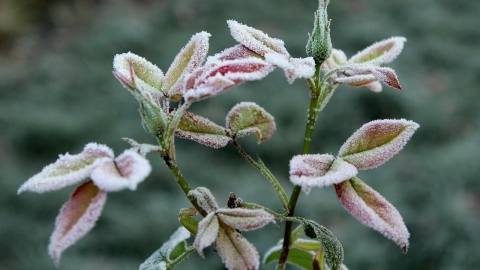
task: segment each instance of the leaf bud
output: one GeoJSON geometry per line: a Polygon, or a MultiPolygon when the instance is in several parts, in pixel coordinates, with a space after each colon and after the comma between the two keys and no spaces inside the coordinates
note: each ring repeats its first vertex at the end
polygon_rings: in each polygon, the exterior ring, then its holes
{"type": "Polygon", "coordinates": [[[318,9],[315,13],[315,18],[313,31],[311,35],[309,35],[309,39],[306,46],[306,52],[308,56],[313,57],[317,65],[321,64],[330,56],[332,49],[332,45],[330,35],[330,22],[327,15],[327,6],[330,0],[319,0],[319,5],[318,9]]]}

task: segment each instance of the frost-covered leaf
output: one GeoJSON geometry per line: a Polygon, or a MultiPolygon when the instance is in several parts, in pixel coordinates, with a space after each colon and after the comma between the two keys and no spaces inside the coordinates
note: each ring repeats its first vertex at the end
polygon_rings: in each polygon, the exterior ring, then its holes
{"type": "Polygon", "coordinates": [[[400,246],[406,254],[409,243],[409,233],[398,210],[381,195],[356,177],[348,181],[335,185],[337,195],[344,208],[362,223],[367,226],[383,234],[386,238],[390,239],[400,246]]]}
{"type": "Polygon", "coordinates": [[[376,81],[377,81],[377,79],[374,75],[370,74],[354,74],[356,75],[349,76],[345,76],[337,77],[335,80],[336,83],[340,83],[345,84],[352,86],[358,87],[365,86],[370,83],[376,81]]]}
{"type": "Polygon", "coordinates": [[[292,246],[299,249],[307,251],[316,251],[320,249],[321,249],[321,244],[319,241],[315,240],[299,238],[292,243],[292,246]]]}
{"type": "Polygon", "coordinates": [[[183,114],[175,132],[175,135],[181,138],[192,140],[204,145],[215,148],[225,147],[231,139],[227,136],[225,128],[218,125],[208,119],[187,111],[183,114]]]}
{"type": "Polygon", "coordinates": [[[142,156],[145,157],[146,155],[147,154],[154,151],[161,151],[162,149],[160,146],[156,145],[139,143],[132,139],[130,138],[124,137],[121,139],[125,141],[128,143],[132,146],[132,150],[133,150],[138,153],[142,156]]]}
{"type": "Polygon", "coordinates": [[[322,72],[326,73],[343,65],[348,61],[347,57],[343,51],[338,49],[332,49],[332,51],[330,57],[322,63],[321,68],[322,72]]]}
{"type": "Polygon", "coordinates": [[[29,179],[19,188],[18,193],[29,191],[39,193],[61,189],[61,188],[75,184],[88,177],[94,168],[101,162],[112,160],[114,156],[112,150],[106,146],[94,143],[88,143],[80,154],[72,155],[67,153],[64,155],[60,155],[58,160],[52,164],[48,165],[39,173],[29,179]]]}
{"type": "Polygon", "coordinates": [[[276,53],[285,55],[289,57],[289,54],[284,46],[284,42],[282,40],[270,37],[265,33],[259,30],[245,25],[237,22],[233,20],[228,20],[227,23],[230,29],[232,37],[238,42],[246,47],[251,50],[262,56],[268,53],[276,53]]]}
{"type": "Polygon", "coordinates": [[[240,84],[246,81],[250,81],[262,79],[270,73],[274,68],[272,65],[257,57],[251,57],[239,59],[221,61],[213,58],[202,67],[195,71],[187,77],[184,96],[185,100],[192,102],[211,97],[240,84]]]}
{"type": "MultiPolygon", "coordinates": [[[[384,83],[393,88],[401,90],[402,89],[396,74],[394,70],[390,68],[385,67],[381,67],[370,64],[366,64],[360,63],[362,64],[348,64],[341,67],[342,70],[345,70],[344,74],[337,77],[333,80],[337,83],[342,83],[342,80],[347,80],[347,85],[348,84],[352,83],[353,86],[355,86],[354,82],[348,83],[349,80],[358,80],[359,76],[362,75],[372,75],[378,80],[384,83]],[[350,77],[352,76],[358,76],[353,79],[345,79],[341,77],[350,77]]],[[[360,77],[363,81],[365,78],[360,77]]]]}
{"type": "Polygon", "coordinates": [[[250,210],[252,209],[232,208],[223,208],[216,211],[217,216],[222,222],[231,227],[239,230],[246,231],[253,230],[261,228],[270,223],[275,223],[274,216],[262,209],[250,210]]]}
{"type": "Polygon", "coordinates": [[[104,160],[95,167],[90,176],[96,185],[101,189],[110,192],[122,190],[127,188],[131,190],[135,190],[138,184],[145,180],[145,178],[151,173],[151,166],[148,160],[133,150],[131,149],[126,150],[114,160],[104,160]]]}
{"type": "MultiPolygon", "coordinates": [[[[162,95],[161,90],[164,76],[162,71],[155,65],[148,61],[144,58],[130,52],[124,53],[115,55],[113,63],[114,73],[115,77],[127,88],[135,91],[142,97],[152,102],[159,99],[162,95]]],[[[137,99],[141,97],[136,95],[137,99]]]]}
{"type": "Polygon", "coordinates": [[[219,222],[217,217],[214,212],[210,212],[206,217],[199,222],[198,228],[198,232],[195,238],[194,246],[200,256],[204,259],[203,249],[209,246],[216,240],[219,233],[219,222]]]}
{"type": "Polygon", "coordinates": [[[227,226],[223,225],[218,233],[218,237],[216,242],[218,254],[219,254],[223,262],[228,269],[233,270],[241,269],[244,270],[255,270],[259,268],[259,255],[257,251],[253,245],[249,242],[239,233],[234,229],[227,226]]]}
{"type": "Polygon", "coordinates": [[[379,65],[392,62],[401,52],[403,48],[406,41],[405,37],[393,37],[373,44],[361,51],[356,54],[349,59],[349,62],[354,63],[366,63],[375,65],[379,65]]]}
{"type": "Polygon", "coordinates": [[[357,169],[352,165],[340,158],[335,158],[334,156],[327,154],[310,154],[308,155],[298,155],[293,157],[290,162],[290,180],[293,184],[301,186],[304,192],[308,193],[312,187],[321,187],[330,185],[344,181],[351,178],[357,174],[357,169]]]}
{"type": "Polygon", "coordinates": [[[247,58],[252,57],[262,58],[262,56],[249,49],[243,45],[242,44],[238,44],[234,46],[226,49],[225,50],[210,57],[207,61],[211,62],[217,60],[223,61],[226,60],[231,60],[247,58]]]}
{"type": "Polygon", "coordinates": [[[385,120],[378,120],[372,121],[364,125],[353,134],[342,146],[339,151],[339,156],[349,163],[360,169],[367,169],[376,167],[386,162],[403,148],[419,126],[417,123],[403,119],[398,120],[394,119],[387,119],[385,120]]]}
{"type": "Polygon", "coordinates": [[[327,259],[330,266],[333,270],[338,270],[342,264],[344,257],[343,247],[341,244],[331,231],[319,224],[315,222],[310,220],[302,219],[302,223],[304,227],[304,231],[306,236],[313,238],[319,241],[322,245],[323,251],[324,249],[326,259],[327,259]]]}
{"type": "Polygon", "coordinates": [[[62,207],[59,214],[56,219],[55,228],[51,236],[48,249],[50,255],[57,266],[59,265],[60,259],[63,251],[74,244],[94,227],[97,220],[101,213],[107,197],[106,192],[98,189],[91,180],[78,187],[71,196],[71,198],[62,207]]]}
{"type": "MultiPolygon", "coordinates": [[[[302,269],[312,269],[312,264],[313,256],[312,252],[302,250],[295,248],[291,248],[287,259],[287,263],[300,267],[302,269]]],[[[268,264],[273,262],[274,263],[278,262],[282,251],[282,245],[277,245],[268,250],[265,254],[263,260],[263,264],[267,265],[268,264]]]]}
{"type": "Polygon", "coordinates": [[[274,53],[266,53],[265,56],[265,61],[280,68],[284,70],[285,75],[289,83],[293,83],[294,80],[300,78],[310,78],[314,75],[315,71],[315,62],[312,57],[302,58],[295,58],[286,56],[282,54],[274,53]]]}
{"type": "Polygon", "coordinates": [[[202,64],[205,59],[208,52],[210,34],[206,32],[201,32],[194,35],[182,50],[177,55],[165,75],[162,87],[163,92],[167,94],[172,100],[177,101],[181,98],[184,87],[185,79],[186,74],[190,73],[202,64]]]}
{"type": "Polygon", "coordinates": [[[203,210],[207,213],[213,212],[214,211],[218,209],[218,205],[213,195],[208,188],[204,187],[197,187],[189,192],[188,195],[189,198],[193,198],[203,210]]]}
{"type": "Polygon", "coordinates": [[[252,102],[241,102],[233,107],[228,114],[226,118],[226,125],[236,137],[242,137],[254,133],[257,139],[257,142],[260,143],[270,138],[276,129],[276,126],[274,121],[274,117],[267,112],[260,106],[252,102]]]}
{"type": "Polygon", "coordinates": [[[153,253],[145,262],[140,265],[139,270],[161,270],[173,267],[172,262],[180,256],[187,252],[185,240],[190,237],[190,233],[184,228],[180,227],[172,235],[168,241],[163,244],[161,248],[153,253]]]}

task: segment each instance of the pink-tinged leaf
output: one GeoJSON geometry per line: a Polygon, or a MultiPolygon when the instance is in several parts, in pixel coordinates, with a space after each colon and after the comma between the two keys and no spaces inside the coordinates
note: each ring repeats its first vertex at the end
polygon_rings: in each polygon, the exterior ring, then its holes
{"type": "Polygon", "coordinates": [[[221,258],[227,269],[234,270],[255,270],[259,268],[259,255],[257,251],[253,245],[249,242],[239,233],[234,229],[227,226],[223,225],[219,231],[216,243],[218,252],[221,258]]]}
{"type": "Polygon", "coordinates": [[[315,71],[315,62],[312,57],[302,58],[295,58],[276,53],[267,53],[264,60],[271,64],[283,69],[286,77],[289,83],[293,83],[294,80],[300,78],[310,78],[314,75],[315,71]]]}
{"type": "Polygon", "coordinates": [[[213,212],[217,210],[218,209],[218,205],[213,195],[208,188],[204,187],[198,187],[188,192],[188,197],[195,200],[201,209],[202,209],[207,213],[213,212]]]}
{"type": "Polygon", "coordinates": [[[373,92],[378,93],[382,91],[382,84],[378,81],[374,81],[365,85],[364,86],[371,90],[373,92]]]}
{"type": "Polygon", "coordinates": [[[261,58],[262,56],[249,49],[243,45],[239,44],[235,45],[235,46],[228,48],[221,52],[216,54],[208,59],[207,61],[213,61],[214,59],[222,61],[229,60],[241,59],[245,58],[254,57],[261,58]]]}
{"type": "Polygon", "coordinates": [[[334,156],[327,154],[310,154],[308,155],[298,155],[293,157],[290,162],[290,180],[293,184],[301,186],[303,191],[308,194],[312,187],[322,187],[342,182],[353,177],[357,174],[357,169],[352,165],[346,162],[341,158],[335,158],[334,156]]]}
{"type": "Polygon", "coordinates": [[[210,34],[206,32],[201,32],[194,35],[187,44],[177,55],[165,75],[162,87],[162,91],[168,95],[172,100],[177,101],[181,98],[184,87],[186,73],[187,74],[192,72],[202,64],[205,59],[208,52],[210,34]]]}
{"type": "Polygon", "coordinates": [[[354,63],[366,63],[375,65],[379,65],[392,62],[401,52],[403,48],[406,41],[405,37],[391,37],[391,38],[375,43],[361,51],[356,54],[349,59],[349,62],[354,63]]]}
{"type": "Polygon", "coordinates": [[[192,113],[187,111],[183,114],[175,132],[175,135],[181,138],[192,140],[204,145],[211,147],[216,148],[224,147],[231,139],[226,135],[226,129],[216,124],[208,119],[192,113]]]}
{"type": "Polygon", "coordinates": [[[98,189],[91,180],[78,187],[71,196],[70,200],[63,205],[56,219],[55,228],[51,236],[48,250],[56,266],[58,267],[63,251],[74,244],[94,227],[96,222],[101,214],[104,205],[106,201],[107,196],[106,192],[98,189]]]}
{"type": "Polygon", "coordinates": [[[115,55],[113,63],[114,74],[125,87],[131,90],[135,89],[138,93],[134,96],[139,99],[138,94],[142,97],[153,103],[163,96],[162,92],[160,91],[162,86],[164,76],[162,71],[155,65],[151,63],[144,58],[129,52],[127,53],[119,54],[115,55]]]}
{"type": "Polygon", "coordinates": [[[274,68],[272,65],[256,57],[252,57],[248,58],[220,61],[214,59],[206,64],[201,68],[192,73],[187,79],[186,84],[186,89],[183,97],[188,101],[196,101],[213,96],[240,84],[246,81],[250,81],[262,79],[270,73],[274,68]]]}
{"type": "Polygon", "coordinates": [[[101,145],[94,143],[88,143],[80,154],[72,155],[68,154],[60,155],[58,160],[54,163],[44,167],[42,171],[29,179],[18,189],[18,194],[25,191],[29,191],[39,193],[61,189],[61,188],[75,184],[88,177],[94,168],[100,163],[104,161],[108,161],[113,159],[113,151],[105,145],[101,145]]]}
{"type": "Polygon", "coordinates": [[[336,83],[346,84],[352,86],[358,87],[365,86],[370,83],[376,81],[377,81],[377,79],[374,75],[370,74],[355,74],[357,75],[347,76],[342,76],[338,77],[333,80],[336,83]]]}
{"type": "Polygon", "coordinates": [[[344,208],[362,223],[367,226],[377,231],[400,246],[406,254],[409,243],[409,233],[400,214],[395,207],[391,204],[381,195],[356,177],[348,181],[335,185],[337,195],[344,208]]]}
{"type": "MultiPolygon", "coordinates": [[[[380,67],[370,64],[348,64],[341,67],[342,70],[345,70],[345,76],[369,75],[373,75],[375,78],[393,88],[401,90],[402,89],[399,82],[395,72],[392,68],[380,67]]],[[[337,81],[341,78],[337,78],[335,80],[337,81]]]]}
{"type": "Polygon", "coordinates": [[[217,216],[222,222],[231,227],[240,230],[244,231],[255,230],[263,227],[270,223],[275,223],[275,219],[274,216],[262,209],[258,209],[254,210],[250,209],[234,208],[223,208],[216,211],[217,216]]]}
{"type": "Polygon", "coordinates": [[[200,256],[204,259],[203,249],[209,246],[216,240],[219,233],[219,222],[217,217],[214,212],[210,212],[206,217],[199,222],[198,227],[198,232],[195,238],[194,246],[200,256]]]}
{"type": "Polygon", "coordinates": [[[259,30],[239,23],[233,20],[228,20],[227,23],[230,29],[232,37],[238,42],[246,47],[251,50],[262,56],[268,53],[276,53],[286,55],[284,56],[289,56],[289,54],[284,46],[284,42],[280,39],[272,38],[263,32],[259,30]]]}
{"type": "Polygon", "coordinates": [[[145,178],[151,173],[151,166],[148,160],[133,150],[130,149],[125,151],[114,160],[106,160],[101,162],[92,172],[90,176],[95,184],[101,189],[109,192],[118,191],[125,189],[135,190],[138,184],[145,180],[145,178]]]}
{"type": "Polygon", "coordinates": [[[343,51],[338,49],[332,49],[332,51],[330,57],[322,63],[321,68],[322,72],[326,73],[345,64],[347,61],[347,57],[343,51]]]}
{"type": "Polygon", "coordinates": [[[236,137],[242,137],[254,133],[257,139],[257,142],[260,143],[270,138],[276,129],[276,125],[273,116],[267,112],[260,106],[252,102],[241,102],[232,108],[227,115],[226,120],[226,125],[236,137]]]}
{"type": "Polygon", "coordinates": [[[386,162],[403,148],[419,126],[417,123],[403,119],[398,120],[394,119],[389,119],[385,120],[378,120],[372,121],[364,125],[353,134],[342,146],[339,151],[339,156],[349,163],[353,165],[358,169],[368,169],[376,167],[386,162]]]}

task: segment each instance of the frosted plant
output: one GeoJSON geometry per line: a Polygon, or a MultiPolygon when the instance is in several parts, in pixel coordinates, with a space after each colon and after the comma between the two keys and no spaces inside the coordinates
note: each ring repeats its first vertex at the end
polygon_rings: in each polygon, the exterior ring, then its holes
{"type": "Polygon", "coordinates": [[[208,56],[210,33],[204,32],[196,33],[180,51],[165,74],[154,64],[142,57],[130,52],[116,55],[113,62],[113,74],[138,100],[143,127],[157,140],[155,145],[138,143],[131,139],[125,139],[132,147],[117,157],[108,146],[93,143],[87,144],[81,153],[74,155],[66,154],[27,181],[19,188],[18,193],[28,191],[40,193],[56,190],[71,185],[79,185],[58,215],[49,245],[49,253],[58,267],[62,253],[92,229],[100,216],[108,193],[125,189],[135,190],[138,184],[147,178],[152,168],[144,155],[154,152],[160,155],[191,205],[179,210],[180,228],[140,266],[140,270],[171,269],[196,252],[203,258],[205,249],[213,246],[227,269],[258,269],[261,265],[259,251],[247,240],[248,234],[239,232],[263,228],[275,223],[284,224],[284,236],[263,255],[263,264],[277,262],[277,269],[285,269],[287,263],[306,269],[347,269],[343,262],[344,252],[342,245],[330,230],[317,222],[294,215],[296,203],[302,191],[307,194],[314,188],[333,188],[344,208],[363,224],[379,232],[406,252],[409,245],[409,233],[398,210],[381,195],[357,177],[359,171],[378,167],[390,159],[403,148],[419,126],[415,122],[402,119],[374,120],[362,126],[341,145],[337,154],[309,152],[316,119],[340,84],[357,87],[364,86],[375,92],[382,91],[382,83],[395,89],[402,89],[394,69],[382,66],[391,62],[400,54],[406,40],[402,37],[394,37],[375,43],[349,58],[340,50],[332,47],[327,9],[328,0],[320,0],[314,19],[314,27],[306,46],[307,57],[292,57],[282,40],[271,37],[262,31],[233,20],[226,21],[232,36],[239,44],[208,56]],[[290,159],[289,177],[294,187],[290,197],[261,159],[254,159],[242,148],[239,139],[253,134],[259,144],[272,137],[277,129],[274,116],[254,102],[241,102],[229,110],[223,125],[189,111],[190,105],[216,96],[243,83],[263,79],[276,68],[283,69],[288,83],[301,79],[306,80],[309,86],[310,102],[301,152],[290,159]],[[175,144],[176,137],[190,140],[212,148],[221,148],[231,143],[243,158],[261,173],[277,193],[281,211],[277,212],[253,202],[245,202],[231,192],[226,206],[219,206],[212,192],[206,187],[191,188],[177,164],[175,144]]]}

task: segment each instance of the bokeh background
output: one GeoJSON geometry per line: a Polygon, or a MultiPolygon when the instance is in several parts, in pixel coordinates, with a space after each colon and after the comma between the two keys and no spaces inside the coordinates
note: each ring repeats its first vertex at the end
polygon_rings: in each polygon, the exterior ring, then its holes
{"type": "MultiPolygon", "coordinates": [[[[119,138],[129,137],[141,142],[153,143],[154,139],[142,130],[137,103],[111,74],[114,54],[131,51],[145,57],[165,71],[176,54],[195,32],[206,31],[211,32],[210,54],[235,44],[228,31],[226,20],[233,19],[255,27],[284,40],[290,53],[297,57],[305,56],[304,47],[313,23],[313,14],[318,2],[311,0],[174,1],[82,0],[1,0],[0,8],[0,269],[54,269],[46,249],[57,211],[75,188],[39,195],[30,193],[16,195],[16,190],[24,181],[65,152],[78,153],[88,141],[108,144],[118,154],[129,146],[119,138]]],[[[360,178],[376,189],[399,209],[411,233],[411,243],[408,255],[404,255],[399,248],[376,232],[363,226],[343,210],[330,187],[300,197],[297,214],[315,220],[331,229],[344,245],[346,265],[351,269],[473,269],[480,265],[480,181],[480,54],[479,1],[414,0],[333,0],[329,8],[333,45],[350,55],[376,41],[393,36],[406,36],[408,41],[402,54],[392,65],[400,78],[404,92],[386,88],[379,95],[360,88],[339,88],[319,119],[312,148],[317,153],[335,152],[349,135],[367,121],[384,118],[406,118],[418,122],[422,126],[401,153],[380,168],[359,173],[360,178]]],[[[153,174],[134,192],[126,191],[110,194],[103,215],[92,232],[64,253],[60,269],[135,269],[176,230],[178,209],[189,205],[160,159],[152,154],[153,174]]],[[[262,81],[245,84],[218,97],[195,105],[192,110],[222,124],[227,111],[239,101],[255,101],[275,116],[278,130],[272,139],[258,146],[252,137],[241,140],[244,146],[252,155],[258,154],[271,169],[290,193],[292,187],[288,180],[288,160],[301,150],[308,97],[306,82],[300,80],[289,86],[279,69],[262,81]]],[[[260,203],[280,211],[279,201],[270,185],[230,147],[214,150],[186,141],[177,140],[179,165],[192,186],[208,185],[220,202],[227,200],[230,190],[247,201],[260,203]]],[[[270,228],[245,234],[263,253],[281,237],[283,228],[270,228]]],[[[206,261],[194,255],[178,269],[223,269],[219,259],[210,248],[206,261]]]]}

